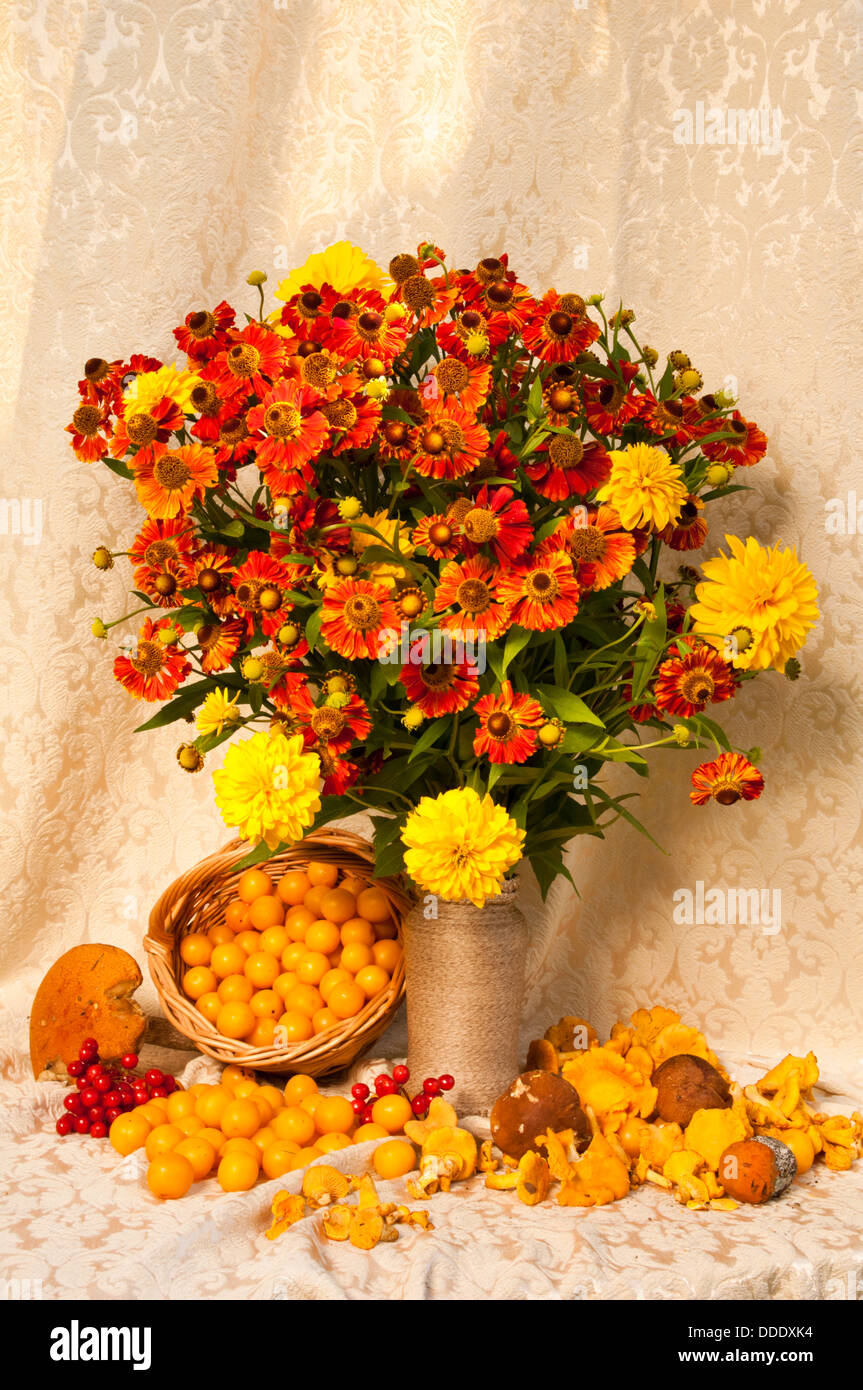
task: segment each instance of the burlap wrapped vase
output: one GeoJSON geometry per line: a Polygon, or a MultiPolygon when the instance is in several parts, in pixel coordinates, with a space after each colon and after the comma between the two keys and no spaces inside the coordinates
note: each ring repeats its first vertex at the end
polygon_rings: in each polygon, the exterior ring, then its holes
{"type": "Polygon", "coordinates": [[[519,1072],[518,1029],[523,997],[528,933],[527,921],[517,905],[517,881],[506,882],[500,895],[479,909],[468,903],[452,903],[437,899],[421,900],[406,916],[403,929],[407,988],[408,1058],[412,1088],[427,1077],[450,1073],[455,1077],[455,1089],[448,1097],[461,1115],[487,1115],[493,1103],[519,1072]]]}

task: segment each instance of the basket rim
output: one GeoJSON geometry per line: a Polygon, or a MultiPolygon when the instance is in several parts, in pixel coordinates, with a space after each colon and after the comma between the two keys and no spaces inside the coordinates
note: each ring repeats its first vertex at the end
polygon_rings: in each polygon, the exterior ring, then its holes
{"type": "MultiPolygon", "coordinates": [[[[249,842],[235,838],[182,873],[162,891],[150,912],[147,930],[143,940],[149,970],[164,1016],[196,1049],[220,1062],[288,1073],[313,1069],[315,1073],[343,1069],[385,1029],[401,1003],[405,990],[405,967],[402,955],[387,988],[367,1002],[358,1014],[300,1043],[284,1047],[256,1047],[246,1041],[224,1038],[180,991],[177,964],[178,943],[193,927],[195,916],[208,907],[208,893],[212,886],[212,907],[217,908],[231,895],[223,890],[239,876],[237,866],[249,852],[249,842]]],[[[278,868],[282,874],[315,858],[338,855],[352,859],[357,876],[373,881],[374,855],[371,841],[353,831],[322,827],[261,863],[262,870],[278,868]]],[[[374,879],[389,899],[398,940],[403,943],[403,922],[413,902],[400,877],[374,879]]]]}

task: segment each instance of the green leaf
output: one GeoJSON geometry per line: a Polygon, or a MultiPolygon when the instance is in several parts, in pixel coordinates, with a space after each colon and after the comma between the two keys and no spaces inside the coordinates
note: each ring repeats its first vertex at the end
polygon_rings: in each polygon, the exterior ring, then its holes
{"type": "Polygon", "coordinates": [[[661,583],[655,593],[652,600],[656,609],[656,617],[650,619],[643,624],[636,646],[632,687],[633,703],[637,703],[638,699],[644,691],[661,656],[665,651],[667,639],[667,623],[664,587],[661,583]]]}
{"type": "Polygon", "coordinates": [[[226,523],[220,528],[227,536],[237,539],[242,538],[245,532],[245,526],[243,520],[235,519],[226,523]]]}
{"type": "Polygon", "coordinates": [[[511,662],[530,641],[534,634],[529,630],[517,627],[512,627],[507,634],[504,650],[501,670],[502,674],[500,680],[504,677],[511,662]]]}
{"type": "Polygon", "coordinates": [[[669,360],[657,386],[657,399],[662,400],[667,399],[673,392],[673,384],[674,368],[669,360]]]}
{"type": "Polygon", "coordinates": [[[619,816],[623,818],[653,843],[662,853],[667,855],[668,851],[658,842],[646,828],[622,803],[622,798],[613,798],[599,786],[594,786],[593,791],[596,796],[619,816]]]}
{"type": "Polygon", "coordinates": [[[432,721],[422,732],[407,759],[408,763],[412,762],[422,753],[433,745],[443,731],[450,723],[450,717],[441,717],[432,721]]]}
{"type": "Polygon", "coordinates": [[[286,843],[282,843],[272,850],[268,847],[265,841],[261,840],[254,848],[235,865],[235,871],[243,870],[269,860],[276,854],[289,847],[286,843]]]}
{"type": "Polygon", "coordinates": [[[184,689],[150,719],[136,728],[135,733],[163,727],[191,713],[203,699],[206,694],[218,684],[218,680],[209,678],[194,683],[184,689]]]}
{"type": "Polygon", "coordinates": [[[569,673],[568,659],[564,640],[561,632],[556,630],[554,636],[554,681],[557,686],[565,688],[569,673]]]}
{"type": "Polygon", "coordinates": [[[556,685],[538,685],[535,692],[551,709],[556,716],[567,723],[592,725],[604,728],[603,722],[582,699],[563,687],[556,685]]]}
{"type": "Polygon", "coordinates": [[[310,649],[314,650],[317,646],[320,640],[322,620],[322,605],[319,605],[305,622],[305,636],[310,649]]]}
{"type": "Polygon", "coordinates": [[[125,464],[119,460],[105,456],[99,461],[104,464],[113,472],[117,475],[125,479],[130,480],[134,479],[134,472],[125,464]]]}

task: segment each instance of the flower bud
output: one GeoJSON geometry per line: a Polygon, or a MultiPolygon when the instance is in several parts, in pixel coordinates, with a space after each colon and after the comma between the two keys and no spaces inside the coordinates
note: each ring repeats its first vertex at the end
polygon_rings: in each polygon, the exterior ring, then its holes
{"type": "Polygon", "coordinates": [[[92,621],[91,630],[93,636],[100,639],[107,639],[107,630],[101,619],[97,618],[92,621]]]}
{"type": "Polygon", "coordinates": [[[105,571],[110,570],[114,564],[114,558],[111,552],[104,546],[99,546],[93,553],[92,559],[93,563],[97,569],[105,571]]]}
{"type": "Polygon", "coordinates": [[[259,286],[266,282],[268,277],[264,271],[251,271],[247,278],[247,284],[254,286],[259,286]]]}

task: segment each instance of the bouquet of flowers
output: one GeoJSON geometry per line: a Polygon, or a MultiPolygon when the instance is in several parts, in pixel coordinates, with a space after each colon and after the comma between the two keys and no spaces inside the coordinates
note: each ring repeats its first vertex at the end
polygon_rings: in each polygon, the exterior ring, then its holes
{"type": "Polygon", "coordinates": [[[608,763],[646,776],[650,748],[699,750],[690,796],[695,805],[752,800],[763,792],[757,750],[734,749],[713,714],[763,670],[800,674],[796,655],[817,618],[817,586],[794,550],[733,537],[699,568],[686,561],[708,541],[708,507],[736,490],[765,453],[767,438],[724,391],[705,395],[701,375],[682,350],[660,357],[635,337],[633,311],[552,289],[537,299],[501,255],[457,270],[432,243],[393,257],[387,271],[343,241],[286,276],[267,314],[261,271],[248,276],[260,299],[258,316],[238,315],[227,302],[190,312],[173,332],[182,361],[89,359],[69,432],[78,459],[102,463],[134,488],[146,518],[125,552],[100,545],[93,563],[108,570],[121,553],[133,567],[134,612],[92,628],[104,640],[118,624],[144,617],[113,662],[114,676],[136,699],[162,704],[142,731],[178,721],[196,726],[176,752],[180,768],[196,773],[218,744],[231,740],[213,781],[223,819],[251,842],[250,864],[355,807],[373,813],[377,873],[404,871],[425,891],[482,905],[522,857],[530,861],[544,894],[564,867],[563,848],[578,833],[600,835],[619,817],[642,828],[626,802],[603,784],[608,763]]]}

